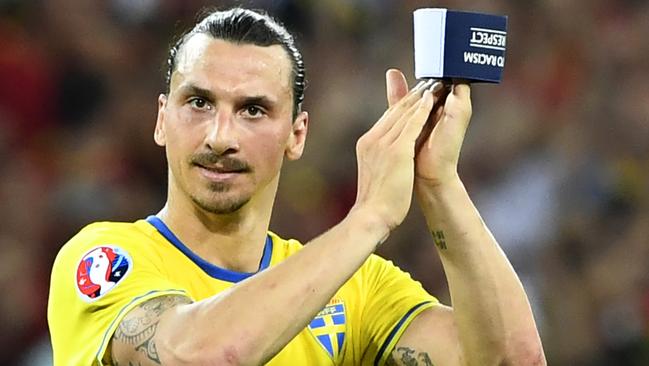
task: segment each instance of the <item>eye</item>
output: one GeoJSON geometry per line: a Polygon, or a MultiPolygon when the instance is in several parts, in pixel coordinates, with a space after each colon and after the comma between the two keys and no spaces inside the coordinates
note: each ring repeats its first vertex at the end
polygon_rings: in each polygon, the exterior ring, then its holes
{"type": "Polygon", "coordinates": [[[248,105],[243,108],[243,113],[246,118],[259,118],[263,116],[265,114],[264,110],[260,107],[256,105],[248,105]]]}
{"type": "Polygon", "coordinates": [[[211,109],[211,107],[206,99],[199,97],[194,97],[189,100],[189,104],[194,108],[200,110],[207,110],[211,109]]]}

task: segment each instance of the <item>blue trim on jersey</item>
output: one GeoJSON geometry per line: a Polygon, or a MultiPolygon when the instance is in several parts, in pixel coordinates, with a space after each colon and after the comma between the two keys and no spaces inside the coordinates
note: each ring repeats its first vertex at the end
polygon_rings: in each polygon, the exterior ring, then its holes
{"type": "Polygon", "coordinates": [[[427,304],[431,303],[431,301],[426,301],[416,305],[407,312],[399,321],[392,330],[379,350],[375,359],[374,364],[376,366],[378,366],[383,354],[386,350],[387,346],[389,345],[400,329],[405,321],[409,318],[411,314],[421,307],[427,304]]]}
{"type": "Polygon", "coordinates": [[[152,225],[172,244],[207,274],[214,278],[229,282],[237,283],[265,269],[269,266],[272,254],[273,245],[270,235],[267,236],[263,254],[260,263],[258,271],[254,273],[238,272],[219,267],[207,261],[200,257],[183,244],[159,217],[152,215],[146,218],[147,222],[152,225]]]}

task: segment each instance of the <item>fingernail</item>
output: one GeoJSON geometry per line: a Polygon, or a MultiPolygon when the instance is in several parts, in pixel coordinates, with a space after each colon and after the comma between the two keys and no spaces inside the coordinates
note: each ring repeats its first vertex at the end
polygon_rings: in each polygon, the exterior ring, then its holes
{"type": "Polygon", "coordinates": [[[424,85],[425,81],[426,80],[423,80],[421,81],[414,86],[411,90],[413,91],[418,89],[422,86],[424,85]]]}
{"type": "Polygon", "coordinates": [[[443,89],[443,83],[442,83],[438,81],[432,85],[431,90],[434,93],[436,93],[443,89]]]}
{"type": "Polygon", "coordinates": [[[423,83],[418,89],[418,90],[420,93],[425,90],[429,88],[431,84],[431,80],[430,79],[428,80],[423,81],[423,83]]]}

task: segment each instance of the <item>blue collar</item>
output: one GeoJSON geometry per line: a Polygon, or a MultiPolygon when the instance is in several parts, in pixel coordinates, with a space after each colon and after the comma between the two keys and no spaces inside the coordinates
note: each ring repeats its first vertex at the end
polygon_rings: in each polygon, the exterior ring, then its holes
{"type": "Polygon", "coordinates": [[[229,282],[237,283],[265,269],[269,266],[272,254],[272,250],[273,246],[271,236],[267,236],[263,254],[261,259],[259,268],[257,272],[253,273],[238,272],[219,267],[210,263],[197,255],[181,242],[163,221],[157,216],[152,215],[146,218],[146,221],[153,226],[173,245],[191,260],[207,274],[214,278],[229,282]]]}

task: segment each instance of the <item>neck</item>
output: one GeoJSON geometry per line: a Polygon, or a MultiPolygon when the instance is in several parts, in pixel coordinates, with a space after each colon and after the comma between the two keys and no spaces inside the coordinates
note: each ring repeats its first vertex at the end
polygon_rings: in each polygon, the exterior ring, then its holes
{"type": "Polygon", "coordinates": [[[167,203],[158,215],[182,242],[195,253],[212,264],[231,270],[242,272],[254,272],[258,270],[264,247],[279,178],[279,174],[241,208],[235,212],[228,214],[217,214],[206,211],[198,206],[172,183],[172,176],[170,180],[167,203]]]}

